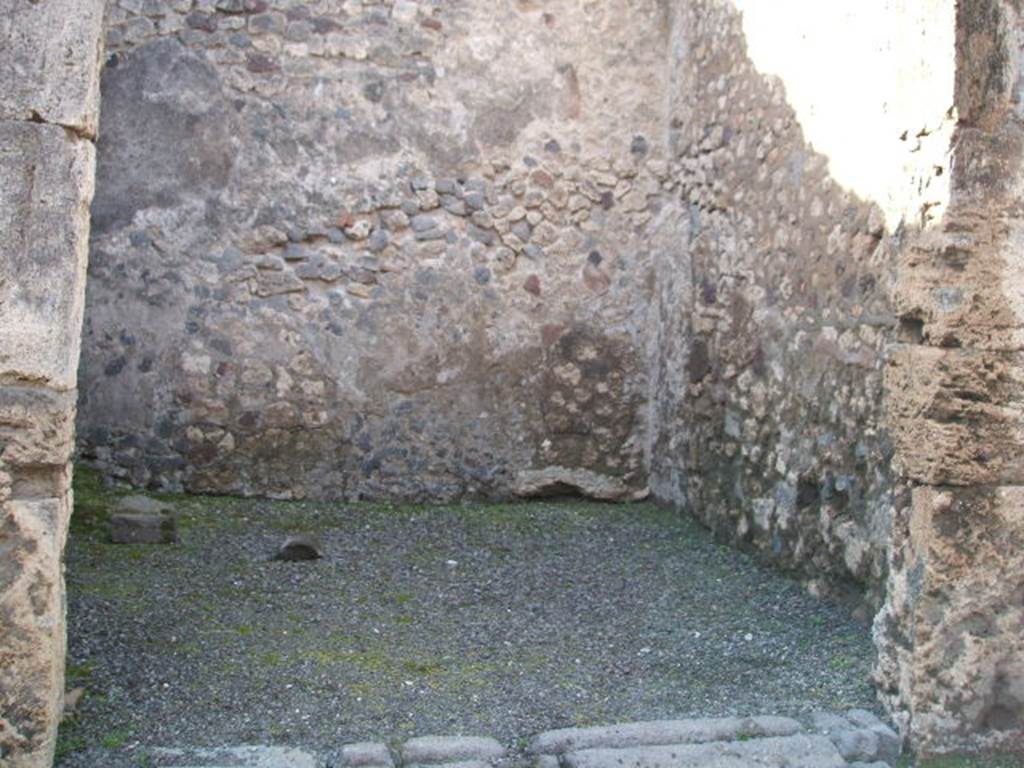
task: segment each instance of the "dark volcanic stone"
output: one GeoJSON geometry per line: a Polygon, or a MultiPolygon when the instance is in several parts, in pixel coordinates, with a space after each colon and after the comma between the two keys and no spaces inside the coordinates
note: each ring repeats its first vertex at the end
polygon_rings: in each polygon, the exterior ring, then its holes
{"type": "Polygon", "coordinates": [[[323,556],[318,543],[309,536],[291,536],[284,541],[278,550],[275,559],[289,562],[314,560],[319,559],[323,556]]]}

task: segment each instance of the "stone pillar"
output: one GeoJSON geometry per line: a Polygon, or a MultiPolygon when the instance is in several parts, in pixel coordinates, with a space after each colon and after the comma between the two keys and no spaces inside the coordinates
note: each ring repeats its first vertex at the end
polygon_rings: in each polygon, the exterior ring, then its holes
{"type": "Polygon", "coordinates": [[[71,507],[70,487],[76,381],[88,246],[89,208],[93,191],[103,0],[0,0],[0,763],[8,768],[50,766],[62,707],[65,637],[62,555],[71,507]]]}
{"type": "Polygon", "coordinates": [[[1022,19],[1010,0],[973,0],[958,3],[956,108],[958,123],[953,149],[951,202],[941,225],[912,243],[903,253],[896,299],[901,341],[891,358],[887,379],[890,418],[904,490],[898,507],[891,551],[888,602],[875,624],[880,653],[879,676],[887,699],[919,757],[958,752],[1024,752],[1024,194],[1024,105],[1020,103],[1022,19]]]}

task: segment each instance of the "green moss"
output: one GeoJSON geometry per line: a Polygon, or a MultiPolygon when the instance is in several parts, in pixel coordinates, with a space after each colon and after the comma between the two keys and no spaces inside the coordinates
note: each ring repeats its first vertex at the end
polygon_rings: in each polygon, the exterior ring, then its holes
{"type": "Polygon", "coordinates": [[[74,508],[70,523],[70,535],[91,538],[105,536],[106,526],[109,519],[109,508],[113,500],[117,498],[117,494],[105,488],[100,474],[94,470],[79,465],[74,468],[73,485],[74,508]]]}
{"type": "Polygon", "coordinates": [[[116,749],[124,745],[129,739],[131,735],[129,731],[122,729],[118,729],[104,734],[100,740],[101,746],[108,749],[116,749]]]}
{"type": "Polygon", "coordinates": [[[92,675],[96,666],[91,662],[74,663],[68,662],[65,671],[66,679],[68,687],[74,687],[88,680],[92,675]]]}
{"type": "Polygon", "coordinates": [[[259,655],[257,659],[260,665],[266,667],[276,667],[282,665],[282,657],[279,653],[273,652],[266,652],[259,655]]]}
{"type": "Polygon", "coordinates": [[[56,749],[56,763],[76,752],[82,751],[88,747],[88,741],[81,731],[81,726],[73,720],[65,720],[59,727],[56,749]]]}

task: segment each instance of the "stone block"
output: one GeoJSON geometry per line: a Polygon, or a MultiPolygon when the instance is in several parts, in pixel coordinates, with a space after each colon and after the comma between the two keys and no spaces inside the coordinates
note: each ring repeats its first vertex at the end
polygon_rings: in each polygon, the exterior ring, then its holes
{"type": "MultiPolygon", "coordinates": [[[[65,466],[73,451],[75,400],[73,392],[56,392],[40,388],[9,386],[0,388],[0,450],[7,465],[15,467],[65,466]]],[[[0,316],[5,311],[0,307],[0,316]]]]}
{"type": "Polygon", "coordinates": [[[93,193],[94,148],[91,142],[74,139],[60,127],[28,123],[0,123],[0,379],[15,383],[44,384],[56,389],[71,390],[75,385],[79,352],[89,234],[89,206],[93,193]]]}
{"type": "Polygon", "coordinates": [[[0,17],[0,120],[40,120],[92,136],[96,134],[103,15],[105,3],[101,0],[6,0],[0,17]]]}
{"type": "Polygon", "coordinates": [[[912,747],[920,757],[964,750],[995,753],[1017,749],[1024,740],[1024,605],[1020,599],[1024,591],[1024,486],[975,488],[916,488],[913,493],[906,534],[897,540],[887,605],[875,632],[889,625],[903,628],[897,653],[884,654],[880,666],[885,686],[900,691],[899,709],[908,713],[905,729],[912,747]]]}
{"type": "Polygon", "coordinates": [[[155,750],[161,765],[166,765],[170,768],[320,768],[321,762],[317,756],[302,750],[289,748],[262,746],[243,746],[229,748],[192,750],[164,749],[155,750]],[[181,763],[169,763],[165,760],[181,760],[181,763]]]}
{"type": "Polygon", "coordinates": [[[754,717],[748,718],[728,717],[644,722],[612,725],[605,727],[557,729],[540,734],[530,743],[529,751],[535,754],[563,754],[567,752],[598,748],[622,748],[735,740],[740,738],[788,736],[799,733],[804,729],[796,720],[779,717],[754,717]]]}
{"type": "Polygon", "coordinates": [[[4,724],[0,731],[0,755],[5,757],[4,764],[17,768],[41,768],[51,764],[55,746],[56,728],[63,706],[63,691],[58,682],[63,676],[65,649],[61,556],[70,508],[67,496],[61,498],[27,501],[8,500],[0,504],[0,622],[4,661],[0,668],[0,706],[4,724]]]}
{"type": "Polygon", "coordinates": [[[401,748],[403,763],[432,764],[472,761],[488,761],[498,759],[505,755],[505,748],[493,738],[468,737],[426,736],[408,740],[401,748]]]}
{"type": "Polygon", "coordinates": [[[890,395],[889,408],[892,432],[901,467],[909,479],[925,484],[944,485],[1011,484],[1024,481],[1024,399],[1024,354],[908,345],[893,350],[886,373],[886,387],[890,395]]]}
{"type": "Polygon", "coordinates": [[[122,544],[162,544],[177,542],[178,538],[175,519],[169,515],[128,513],[119,513],[111,516],[110,521],[111,542],[122,544]]]}
{"type": "Polygon", "coordinates": [[[392,768],[394,762],[389,749],[385,744],[373,742],[351,743],[342,747],[340,756],[341,764],[344,768],[392,768]]]}
{"type": "Polygon", "coordinates": [[[595,749],[569,753],[563,759],[564,768],[744,768],[748,766],[773,766],[777,768],[847,768],[847,764],[830,740],[824,736],[800,734],[781,738],[752,739],[744,741],[670,745],[624,749],[595,749]]]}

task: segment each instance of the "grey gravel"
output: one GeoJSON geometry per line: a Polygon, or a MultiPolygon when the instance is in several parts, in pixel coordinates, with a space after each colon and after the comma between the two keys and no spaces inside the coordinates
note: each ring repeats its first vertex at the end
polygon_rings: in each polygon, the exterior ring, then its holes
{"type": "Polygon", "coordinates": [[[69,685],[88,689],[75,719],[62,728],[59,767],[133,766],[132,755],[145,746],[260,744],[301,747],[339,762],[342,745],[361,741],[396,742],[426,733],[488,735],[519,752],[528,736],[552,729],[634,721],[755,715],[767,712],[798,716],[822,709],[874,708],[868,677],[873,653],[868,630],[835,607],[812,599],[798,584],[715,542],[707,531],[686,517],[645,504],[545,503],[484,506],[412,507],[186,498],[178,499],[180,546],[109,545],[102,520],[76,512],[67,552],[69,600],[69,685]],[[266,559],[284,535],[316,535],[327,556],[314,562],[286,563],[266,559]]]}

